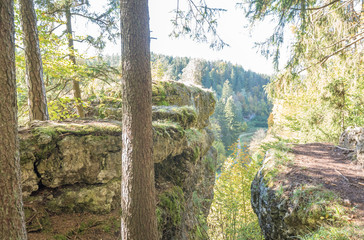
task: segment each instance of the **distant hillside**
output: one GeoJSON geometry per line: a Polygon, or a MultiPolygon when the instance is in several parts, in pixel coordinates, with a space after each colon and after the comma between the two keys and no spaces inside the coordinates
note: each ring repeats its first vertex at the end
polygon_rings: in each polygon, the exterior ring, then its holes
{"type": "Polygon", "coordinates": [[[249,127],[267,127],[267,119],[273,106],[268,102],[264,87],[269,81],[269,76],[258,74],[251,71],[247,71],[241,66],[224,61],[208,61],[200,59],[193,59],[185,57],[174,57],[157,54],[152,54],[151,58],[153,79],[169,79],[197,84],[214,91],[217,99],[215,113],[212,118],[213,129],[217,138],[217,142],[221,141],[226,149],[237,140],[238,136],[249,127]]]}

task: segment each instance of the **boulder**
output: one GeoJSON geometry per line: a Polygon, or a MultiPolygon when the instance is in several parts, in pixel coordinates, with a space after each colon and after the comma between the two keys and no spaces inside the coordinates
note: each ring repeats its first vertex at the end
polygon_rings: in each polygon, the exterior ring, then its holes
{"type": "Polygon", "coordinates": [[[362,127],[348,127],[342,134],[340,137],[339,142],[339,146],[353,151],[353,159],[355,163],[363,167],[364,169],[364,128],[362,127]]]}
{"type": "Polygon", "coordinates": [[[341,147],[353,150],[355,150],[356,147],[360,141],[360,138],[364,138],[362,137],[364,134],[364,128],[360,127],[348,127],[341,135],[339,140],[339,144],[341,147]]]}

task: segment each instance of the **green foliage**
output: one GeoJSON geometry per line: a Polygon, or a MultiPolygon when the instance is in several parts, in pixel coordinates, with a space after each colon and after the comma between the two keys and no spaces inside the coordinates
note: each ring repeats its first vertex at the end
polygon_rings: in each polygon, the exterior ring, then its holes
{"type": "Polygon", "coordinates": [[[68,240],[68,237],[61,234],[56,234],[53,238],[56,240],[68,240]]]}
{"type": "MultiPolygon", "coordinates": [[[[77,117],[75,113],[75,107],[82,100],[72,101],[68,101],[70,96],[72,87],[70,83],[74,80],[81,82],[82,89],[87,95],[95,93],[94,83],[97,78],[101,82],[109,84],[114,80],[119,73],[117,69],[99,60],[94,60],[94,58],[87,58],[76,51],[71,52],[75,55],[78,64],[76,65],[69,59],[70,51],[68,48],[68,39],[61,29],[65,27],[64,14],[58,14],[64,10],[63,2],[43,1],[37,1],[36,7],[36,11],[38,23],[38,33],[43,65],[43,73],[49,107],[49,113],[52,120],[60,120],[77,117]],[[58,10],[53,12],[50,8],[58,10]]],[[[23,42],[18,5],[16,4],[15,9],[16,47],[16,57],[18,96],[19,122],[23,126],[28,120],[28,112],[27,99],[28,91],[25,81],[25,63],[23,47],[23,42]]],[[[112,36],[116,26],[112,24],[107,26],[100,26],[100,32],[104,33],[103,37],[94,38],[93,44],[101,46],[105,36],[112,36]]],[[[115,20],[115,6],[108,5],[109,14],[98,19],[102,21],[96,24],[103,24],[115,20]],[[104,21],[106,17],[108,20],[104,21]]],[[[75,37],[78,41],[91,43],[89,37],[75,37]]],[[[96,13],[88,13],[88,17],[94,18],[96,13]]],[[[82,103],[84,106],[90,104],[83,98],[82,103]]],[[[78,6],[78,13],[83,12],[82,6],[78,6]]],[[[85,6],[85,2],[81,5],[85,6]]]]}
{"type": "Polygon", "coordinates": [[[222,93],[221,95],[221,99],[225,101],[231,96],[233,95],[233,91],[230,84],[229,80],[226,80],[223,85],[222,93]]]}
{"type": "Polygon", "coordinates": [[[65,98],[60,98],[56,100],[50,101],[49,100],[48,107],[50,115],[50,120],[63,120],[71,118],[75,118],[79,117],[77,113],[75,112],[73,100],[68,97],[63,97],[65,98]]]}
{"type": "Polygon", "coordinates": [[[251,183],[259,167],[259,162],[262,159],[253,159],[249,156],[247,146],[245,145],[240,148],[236,146],[234,152],[230,157],[226,159],[220,173],[217,178],[214,190],[214,199],[210,210],[210,214],[208,219],[209,229],[209,235],[211,239],[261,239],[260,230],[257,219],[250,205],[250,196],[251,198],[250,187],[251,183]]]}
{"type": "Polygon", "coordinates": [[[313,240],[320,239],[341,240],[357,240],[362,239],[362,236],[364,236],[364,230],[359,228],[360,227],[348,226],[343,227],[327,226],[322,226],[317,230],[303,236],[299,236],[299,240],[313,240]]]}
{"type": "Polygon", "coordinates": [[[226,152],[224,144],[220,141],[216,141],[216,139],[213,144],[213,147],[216,149],[217,153],[217,168],[219,169],[222,165],[224,162],[226,158],[226,152]]]}
{"type": "Polygon", "coordinates": [[[321,186],[301,185],[296,188],[290,197],[290,201],[296,206],[296,214],[290,220],[295,222],[299,221],[299,225],[303,225],[305,228],[298,231],[302,234],[297,238],[302,240],[317,239],[334,239],[338,240],[351,239],[362,239],[364,235],[364,231],[357,225],[353,224],[349,221],[352,215],[353,210],[344,205],[342,199],[333,192],[324,188],[321,186]]]}
{"type": "Polygon", "coordinates": [[[287,152],[292,152],[292,148],[287,144],[291,141],[288,139],[284,139],[278,136],[275,136],[273,141],[268,141],[261,144],[261,146],[260,146],[263,151],[271,150],[275,150],[278,152],[284,153],[287,152]]]}
{"type": "Polygon", "coordinates": [[[263,42],[257,44],[261,49],[262,54],[267,57],[273,57],[276,69],[278,69],[280,54],[280,50],[283,44],[284,40],[285,27],[292,23],[298,23],[301,31],[305,31],[307,24],[307,19],[309,14],[309,10],[316,2],[320,2],[322,1],[310,0],[294,0],[290,1],[274,0],[244,0],[239,5],[246,11],[246,16],[250,21],[252,25],[259,21],[269,18],[277,16],[275,31],[270,37],[263,42]],[[249,5],[247,8],[245,4],[249,5]]]}
{"type": "Polygon", "coordinates": [[[266,89],[275,106],[273,113],[274,117],[274,126],[273,131],[294,138],[300,139],[301,142],[323,141],[336,143],[342,131],[348,126],[363,124],[364,109],[363,87],[364,77],[363,73],[364,65],[361,45],[363,37],[360,27],[362,2],[358,0],[344,2],[340,1],[323,2],[314,0],[284,1],[277,0],[265,1],[249,1],[250,6],[249,14],[253,20],[264,18],[269,15],[280,16],[279,23],[280,27],[274,34],[283,34],[283,27],[287,24],[291,24],[291,29],[295,39],[291,47],[292,56],[287,65],[268,85],[266,89]],[[297,23],[295,19],[301,19],[297,23]],[[284,15],[279,11],[284,11],[284,15]]]}
{"type": "Polygon", "coordinates": [[[306,227],[310,229],[315,229],[318,225],[327,224],[341,225],[343,222],[343,216],[346,212],[341,202],[340,198],[336,196],[333,192],[323,189],[322,186],[315,186],[303,185],[294,190],[291,200],[297,203],[298,208],[297,211],[297,218],[301,220],[306,227]]]}
{"type": "Polygon", "coordinates": [[[200,198],[197,191],[192,192],[192,200],[197,222],[196,226],[194,228],[192,233],[190,233],[190,238],[197,239],[207,239],[208,237],[208,232],[207,234],[208,229],[207,220],[204,213],[203,213],[202,209],[204,209],[204,203],[206,200],[200,198]]]}

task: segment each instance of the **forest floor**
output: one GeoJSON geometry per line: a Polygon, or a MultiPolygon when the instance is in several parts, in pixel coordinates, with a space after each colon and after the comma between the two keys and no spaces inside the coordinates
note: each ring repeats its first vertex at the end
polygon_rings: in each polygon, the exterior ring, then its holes
{"type": "Polygon", "coordinates": [[[350,221],[356,225],[362,226],[364,229],[364,170],[361,166],[353,164],[351,155],[346,151],[339,148],[331,144],[321,143],[312,143],[308,144],[298,144],[293,146],[293,153],[295,156],[295,163],[294,165],[287,174],[289,181],[298,184],[304,184],[321,185],[325,188],[334,192],[341,198],[344,200],[345,205],[354,209],[350,221]]]}
{"type": "Polygon", "coordinates": [[[42,221],[41,223],[43,226],[41,231],[32,231],[28,232],[28,239],[31,240],[116,240],[120,239],[120,213],[116,210],[110,213],[106,214],[76,213],[67,213],[52,215],[47,218],[47,222],[42,221]]]}

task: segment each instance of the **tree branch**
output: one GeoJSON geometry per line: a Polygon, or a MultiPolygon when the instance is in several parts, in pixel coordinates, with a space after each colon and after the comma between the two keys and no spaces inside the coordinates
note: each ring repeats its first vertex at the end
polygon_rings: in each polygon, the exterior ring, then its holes
{"type": "Polygon", "coordinates": [[[347,41],[351,39],[356,38],[356,37],[361,35],[364,34],[364,32],[360,32],[362,33],[359,33],[355,35],[348,38],[345,38],[341,40],[336,42],[331,45],[324,48],[321,49],[327,49],[332,47],[344,41],[347,41]]]}
{"type": "MultiPolygon", "coordinates": [[[[339,0],[335,0],[331,2],[319,7],[313,8],[308,8],[304,10],[312,11],[319,10],[327,7],[333,4],[336,4],[334,3],[341,1],[339,0]]],[[[296,8],[292,8],[292,10],[298,11],[302,11],[304,9],[296,8]]]]}
{"type": "Polygon", "coordinates": [[[61,26],[63,26],[63,24],[59,24],[59,25],[55,27],[50,30],[49,29],[48,35],[52,34],[53,30],[54,31],[61,26]]]}
{"type": "MultiPolygon", "coordinates": [[[[212,30],[214,35],[217,36],[217,37],[222,43],[227,45],[228,46],[230,45],[226,43],[220,38],[220,37],[217,33],[215,28],[211,25],[211,22],[207,20],[204,14],[202,13],[194,2],[193,0],[188,0],[194,7],[198,13],[202,16],[203,16],[203,18],[207,23],[209,25],[209,29],[211,29],[212,30]]],[[[196,19],[197,19],[194,13],[193,14],[195,18],[196,19]]],[[[222,9],[220,10],[227,11],[223,9],[222,9]]]]}
{"type": "Polygon", "coordinates": [[[108,25],[107,22],[104,21],[99,19],[100,18],[96,18],[89,16],[78,13],[73,12],[72,14],[71,12],[71,15],[75,15],[80,16],[86,18],[90,20],[92,20],[96,22],[100,22],[105,25],[108,25]]]}

